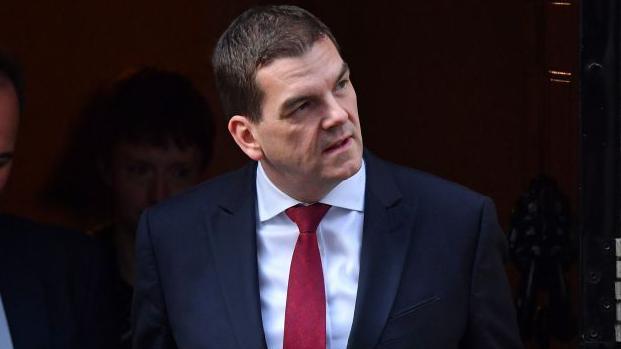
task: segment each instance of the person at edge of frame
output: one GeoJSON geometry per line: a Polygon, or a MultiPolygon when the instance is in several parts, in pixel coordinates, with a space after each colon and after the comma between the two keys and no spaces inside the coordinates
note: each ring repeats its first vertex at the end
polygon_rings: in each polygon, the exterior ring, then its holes
{"type": "MultiPolygon", "coordinates": [[[[87,235],[77,232],[40,224],[30,220],[0,213],[0,349],[106,349],[111,348],[113,321],[110,309],[111,291],[110,286],[111,274],[105,264],[105,253],[103,247],[87,235]]],[[[15,148],[19,122],[24,105],[24,100],[21,74],[17,64],[4,53],[0,52],[0,194],[6,187],[15,156],[15,148]]]]}

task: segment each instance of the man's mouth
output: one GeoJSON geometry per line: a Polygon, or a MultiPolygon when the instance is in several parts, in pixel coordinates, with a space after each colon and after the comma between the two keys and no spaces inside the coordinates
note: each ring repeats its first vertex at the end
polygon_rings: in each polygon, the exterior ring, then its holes
{"type": "Polygon", "coordinates": [[[347,146],[351,140],[351,136],[348,136],[341,140],[336,142],[327,148],[323,151],[324,154],[331,153],[336,151],[347,146]]]}

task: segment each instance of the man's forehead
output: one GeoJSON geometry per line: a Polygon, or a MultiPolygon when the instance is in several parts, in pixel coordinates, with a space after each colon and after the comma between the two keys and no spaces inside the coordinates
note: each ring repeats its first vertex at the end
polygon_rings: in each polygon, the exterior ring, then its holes
{"type": "Polygon", "coordinates": [[[271,62],[267,65],[260,68],[257,72],[256,79],[262,89],[267,84],[283,84],[289,86],[292,84],[303,84],[310,79],[335,79],[342,73],[343,69],[347,67],[331,40],[324,38],[316,41],[313,45],[307,52],[300,56],[278,58],[271,62]]]}

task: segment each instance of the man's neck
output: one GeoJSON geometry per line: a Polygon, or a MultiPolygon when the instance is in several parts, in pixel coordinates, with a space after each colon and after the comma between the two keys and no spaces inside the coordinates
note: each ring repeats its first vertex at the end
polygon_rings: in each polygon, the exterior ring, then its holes
{"type": "Polygon", "coordinates": [[[313,183],[309,181],[302,183],[295,183],[295,185],[290,185],[296,181],[284,179],[277,175],[273,174],[268,166],[262,166],[265,173],[268,178],[277,188],[290,197],[298,201],[305,203],[313,203],[317,202],[330,192],[333,188],[337,186],[340,181],[334,181],[334,183],[313,183]]]}

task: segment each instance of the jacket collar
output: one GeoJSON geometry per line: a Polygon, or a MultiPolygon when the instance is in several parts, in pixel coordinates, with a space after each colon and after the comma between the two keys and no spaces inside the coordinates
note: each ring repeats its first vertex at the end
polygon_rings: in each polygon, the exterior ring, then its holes
{"type": "Polygon", "coordinates": [[[226,187],[229,191],[211,199],[219,200],[217,212],[205,212],[204,216],[210,218],[205,220],[208,241],[227,309],[230,322],[234,328],[235,338],[239,348],[266,348],[261,315],[257,268],[256,225],[256,192],[255,185],[256,163],[251,163],[229,177],[230,182],[226,187]]]}
{"type": "Polygon", "coordinates": [[[406,256],[409,249],[411,232],[414,228],[416,204],[406,204],[394,177],[394,171],[389,170],[388,165],[368,152],[364,152],[367,165],[367,177],[365,197],[365,210],[357,297],[352,327],[348,343],[348,348],[371,348],[376,346],[386,323],[397,293],[406,256]]]}

